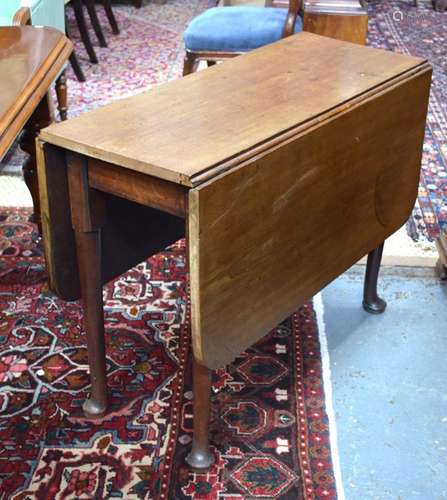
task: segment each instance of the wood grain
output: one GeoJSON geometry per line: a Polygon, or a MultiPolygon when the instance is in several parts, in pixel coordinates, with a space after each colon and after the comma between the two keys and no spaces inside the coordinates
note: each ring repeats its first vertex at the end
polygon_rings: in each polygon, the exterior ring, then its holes
{"type": "Polygon", "coordinates": [[[80,297],[80,286],[74,235],[72,228],[66,165],[65,151],[52,145],[43,143],[39,139],[36,143],[37,155],[37,168],[41,209],[42,234],[45,253],[46,267],[51,290],[64,300],[74,300],[80,297]]]}
{"type": "Polygon", "coordinates": [[[303,19],[303,29],[310,32],[332,38],[362,45],[366,45],[368,29],[368,17],[365,11],[362,15],[354,15],[335,13],[331,14],[315,12],[305,12],[303,19]]]}
{"type": "Polygon", "coordinates": [[[138,203],[144,205],[184,218],[186,217],[187,192],[187,188],[171,182],[160,179],[134,171],[130,171],[102,161],[100,160],[90,159],[89,164],[89,183],[91,187],[138,203]]]}
{"type": "Polygon", "coordinates": [[[305,3],[305,8],[303,16],[303,29],[309,32],[332,38],[362,45],[366,45],[368,28],[368,17],[366,9],[364,9],[358,0],[307,0],[305,3]]]}
{"type": "Polygon", "coordinates": [[[189,186],[195,185],[195,177],[260,145],[290,128],[313,119],[376,86],[422,64],[423,60],[334,40],[307,33],[301,33],[200,72],[156,88],[148,92],[116,102],[63,123],[55,124],[41,132],[42,138],[56,145],[130,169],[189,186]]]}
{"type": "Polygon", "coordinates": [[[189,221],[193,348],[198,361],[212,369],[224,365],[263,336],[300,305],[369,251],[376,247],[405,222],[412,208],[417,192],[431,72],[427,64],[418,72],[356,105],[262,154],[190,191],[189,221]]]}

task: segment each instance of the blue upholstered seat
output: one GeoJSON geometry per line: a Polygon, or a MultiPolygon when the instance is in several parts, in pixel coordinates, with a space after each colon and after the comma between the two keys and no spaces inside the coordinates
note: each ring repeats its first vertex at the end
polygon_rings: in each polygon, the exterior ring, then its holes
{"type": "MultiPolygon", "coordinates": [[[[281,39],[288,9],[241,6],[243,7],[216,7],[207,10],[202,14],[192,20],[184,33],[184,38],[186,49],[192,52],[245,52],[263,46],[281,39]]],[[[295,32],[302,31],[301,17],[297,17],[295,32]]]]}

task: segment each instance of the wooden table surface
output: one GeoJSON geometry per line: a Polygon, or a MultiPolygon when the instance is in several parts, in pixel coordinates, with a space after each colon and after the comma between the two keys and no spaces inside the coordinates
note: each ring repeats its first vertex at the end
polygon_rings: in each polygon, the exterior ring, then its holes
{"type": "MultiPolygon", "coordinates": [[[[45,210],[51,220],[51,178],[62,174],[65,165],[74,173],[71,163],[89,179],[80,192],[103,192],[185,218],[187,228],[192,310],[192,336],[196,360],[212,369],[229,362],[316,292],[383,241],[404,223],[412,208],[417,191],[431,68],[424,60],[302,33],[209,69],[45,129],[40,135],[41,143],[47,141],[46,166],[42,156],[42,179],[47,179],[45,210]]],[[[48,228],[48,255],[53,254],[61,238],[48,228]]],[[[73,224],[91,230],[98,222],[92,204],[92,222],[85,225],[84,213],[73,224]]],[[[85,199],[71,194],[72,210],[85,210],[85,199]]],[[[145,231],[138,239],[161,236],[145,231]]]]}
{"type": "Polygon", "coordinates": [[[63,34],[55,29],[29,26],[21,27],[0,27],[0,159],[4,156],[14,140],[43,98],[64,64],[72,50],[72,44],[63,34]]]}
{"type": "Polygon", "coordinates": [[[241,161],[244,155],[257,153],[278,136],[300,126],[307,126],[337,107],[337,113],[357,97],[398,76],[423,64],[423,60],[328,39],[308,33],[301,33],[271,45],[190,76],[163,85],[137,96],[121,100],[63,123],[52,125],[41,132],[41,139],[64,148],[147,174],[192,187],[241,161]]]}

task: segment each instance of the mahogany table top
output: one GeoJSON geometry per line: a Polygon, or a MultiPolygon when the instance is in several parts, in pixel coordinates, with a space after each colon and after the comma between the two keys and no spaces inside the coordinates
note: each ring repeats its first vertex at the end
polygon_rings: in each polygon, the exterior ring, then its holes
{"type": "Polygon", "coordinates": [[[72,44],[63,33],[51,28],[27,26],[19,27],[0,27],[0,159],[2,158],[42,98],[47,92],[72,50],[72,44]]]}

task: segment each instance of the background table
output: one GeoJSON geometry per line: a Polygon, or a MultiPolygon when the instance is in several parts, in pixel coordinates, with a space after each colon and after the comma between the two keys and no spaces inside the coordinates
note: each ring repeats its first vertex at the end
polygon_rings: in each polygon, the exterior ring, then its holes
{"type": "Polygon", "coordinates": [[[39,196],[36,175],[36,160],[35,137],[41,128],[50,124],[53,120],[52,104],[47,94],[50,86],[66,62],[72,50],[72,43],[60,32],[51,28],[26,27],[0,27],[0,159],[3,157],[23,128],[25,132],[21,139],[21,146],[30,156],[24,165],[24,178],[32,194],[36,221],[40,224],[39,196]]]}

